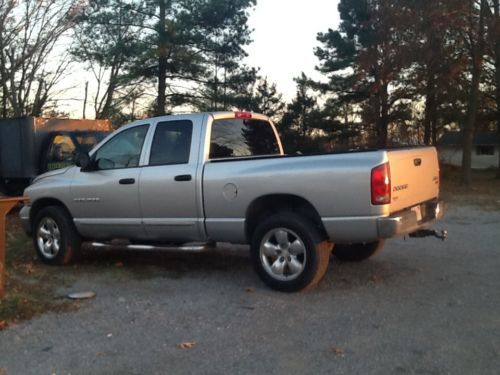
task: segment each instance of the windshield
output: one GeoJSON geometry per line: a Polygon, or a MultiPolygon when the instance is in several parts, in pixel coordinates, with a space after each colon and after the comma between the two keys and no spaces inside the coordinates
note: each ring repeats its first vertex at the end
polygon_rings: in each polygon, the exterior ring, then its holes
{"type": "Polygon", "coordinates": [[[73,138],[77,144],[77,148],[84,152],[89,152],[93,147],[107,136],[111,132],[94,132],[88,131],[90,132],[80,132],[73,134],[73,138]]]}

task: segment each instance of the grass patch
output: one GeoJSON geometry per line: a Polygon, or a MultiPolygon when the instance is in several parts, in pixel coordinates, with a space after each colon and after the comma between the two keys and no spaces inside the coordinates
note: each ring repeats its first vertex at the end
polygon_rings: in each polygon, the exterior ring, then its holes
{"type": "Polygon", "coordinates": [[[474,205],[479,206],[484,209],[491,209],[496,210],[500,209],[500,179],[496,179],[496,170],[491,169],[487,170],[472,170],[472,182],[470,187],[464,186],[461,182],[461,168],[445,165],[441,166],[441,196],[447,203],[451,203],[457,205],[474,205]]]}
{"type": "Polygon", "coordinates": [[[56,294],[57,287],[67,284],[68,280],[58,272],[54,272],[54,267],[47,267],[37,261],[31,240],[23,231],[17,216],[17,211],[7,216],[6,231],[6,240],[7,244],[6,255],[6,294],[0,302],[0,329],[4,328],[13,323],[32,318],[46,311],[67,311],[75,308],[76,304],[59,298],[56,294]]]}

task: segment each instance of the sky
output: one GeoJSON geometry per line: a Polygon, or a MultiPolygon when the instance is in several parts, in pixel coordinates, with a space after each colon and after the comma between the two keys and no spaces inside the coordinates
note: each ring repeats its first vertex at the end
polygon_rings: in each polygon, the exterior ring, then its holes
{"type": "Polygon", "coordinates": [[[337,9],[338,0],[257,0],[257,6],[251,14],[249,24],[254,30],[252,35],[254,42],[246,48],[249,55],[246,61],[249,65],[261,68],[261,75],[266,76],[271,81],[276,83],[278,89],[287,101],[295,96],[295,83],[292,78],[299,76],[302,71],[313,77],[318,77],[314,68],[319,62],[314,55],[313,48],[318,45],[316,38],[318,32],[326,32],[329,28],[336,29],[339,23],[339,17],[337,9]]]}

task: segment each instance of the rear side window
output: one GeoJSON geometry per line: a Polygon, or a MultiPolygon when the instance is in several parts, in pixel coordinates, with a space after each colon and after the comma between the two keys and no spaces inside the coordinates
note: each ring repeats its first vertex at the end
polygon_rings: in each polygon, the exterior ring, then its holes
{"type": "Polygon", "coordinates": [[[156,128],[151,150],[149,165],[154,166],[161,165],[184,164],[189,162],[193,122],[186,120],[181,120],[179,121],[171,121],[159,123],[156,128]]]}
{"type": "Polygon", "coordinates": [[[241,157],[279,154],[279,149],[276,137],[270,123],[262,120],[248,119],[224,119],[220,120],[215,120],[212,125],[209,159],[237,157],[241,157]]]}

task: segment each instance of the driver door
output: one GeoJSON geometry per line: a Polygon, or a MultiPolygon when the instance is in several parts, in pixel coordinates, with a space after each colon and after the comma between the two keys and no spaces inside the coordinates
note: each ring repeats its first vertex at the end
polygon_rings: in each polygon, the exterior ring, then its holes
{"type": "Polygon", "coordinates": [[[142,215],[139,203],[138,185],[141,168],[141,158],[143,151],[143,146],[150,125],[145,124],[128,128],[118,133],[101,146],[92,156],[91,166],[88,171],[80,170],[76,172],[70,189],[71,201],[75,224],[82,235],[92,238],[144,238],[144,231],[142,223],[142,215]]]}

